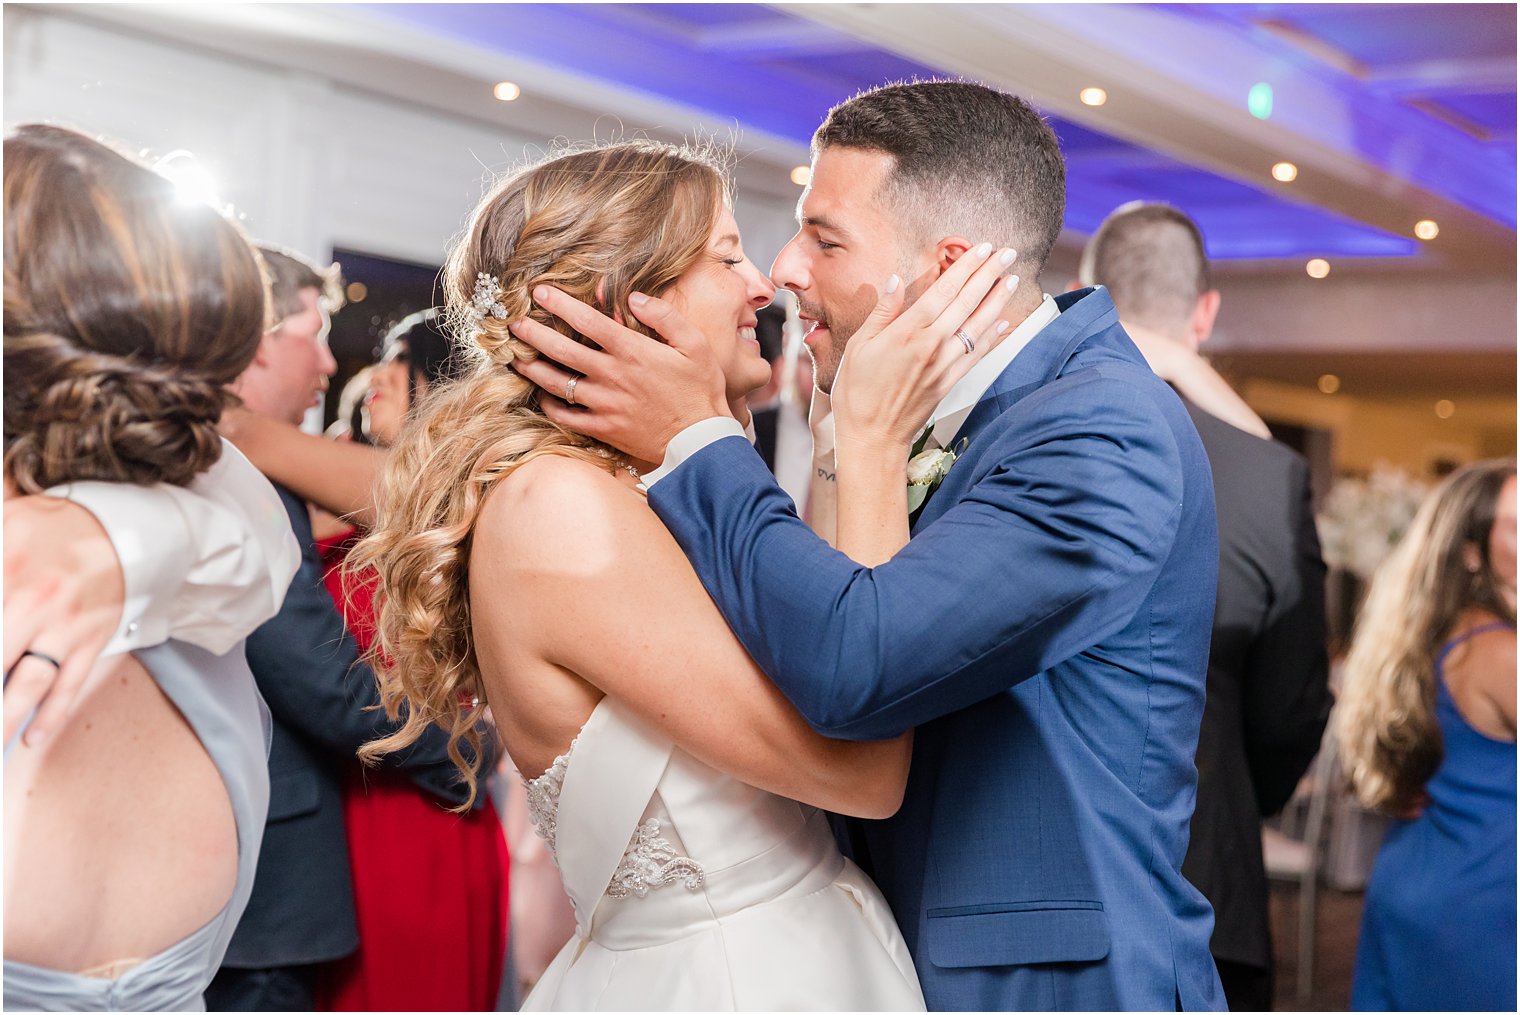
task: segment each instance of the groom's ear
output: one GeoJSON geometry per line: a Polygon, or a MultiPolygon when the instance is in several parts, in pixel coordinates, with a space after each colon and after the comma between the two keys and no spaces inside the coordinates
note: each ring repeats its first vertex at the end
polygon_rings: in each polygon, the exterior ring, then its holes
{"type": "Polygon", "coordinates": [[[936,274],[942,274],[961,256],[973,247],[973,242],[963,236],[953,235],[943,238],[936,246],[934,252],[936,274]]]}

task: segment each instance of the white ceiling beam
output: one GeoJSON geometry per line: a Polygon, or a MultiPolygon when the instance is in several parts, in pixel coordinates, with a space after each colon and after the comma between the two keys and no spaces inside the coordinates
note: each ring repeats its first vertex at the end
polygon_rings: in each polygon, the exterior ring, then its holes
{"type": "Polygon", "coordinates": [[[808,22],[787,19],[783,22],[751,22],[706,29],[690,34],[693,47],[706,51],[750,58],[797,57],[866,52],[874,48],[858,39],[808,22]]]}
{"type": "Polygon", "coordinates": [[[1456,59],[1427,61],[1389,66],[1367,74],[1363,80],[1372,89],[1382,94],[1411,98],[1429,98],[1452,94],[1482,94],[1514,92],[1516,88],[1516,63],[1514,59],[1495,58],[1479,59],[1456,59]]]}
{"type": "Polygon", "coordinates": [[[1342,73],[1361,79],[1367,75],[1367,67],[1341,49],[1298,26],[1287,22],[1269,19],[1257,20],[1252,19],[1252,27],[1262,30],[1318,61],[1342,73]]]}

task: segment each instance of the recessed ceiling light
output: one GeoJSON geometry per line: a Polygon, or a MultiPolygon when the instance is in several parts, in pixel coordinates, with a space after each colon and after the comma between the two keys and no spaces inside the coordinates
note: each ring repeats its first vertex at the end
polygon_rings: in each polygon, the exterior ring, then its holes
{"type": "Polygon", "coordinates": [[[1306,272],[1311,278],[1320,279],[1327,277],[1330,272],[1330,265],[1327,260],[1320,258],[1314,258],[1307,262],[1305,268],[1306,272]]]}
{"type": "Polygon", "coordinates": [[[367,286],[361,282],[356,281],[348,284],[345,289],[345,295],[348,302],[353,303],[362,302],[367,296],[367,286]]]}
{"type": "Polygon", "coordinates": [[[1424,219],[1416,223],[1414,227],[1414,233],[1418,239],[1429,241],[1436,238],[1439,234],[1439,226],[1434,220],[1424,219]]]}
{"type": "Polygon", "coordinates": [[[1456,411],[1456,407],[1453,401],[1447,399],[1443,399],[1436,402],[1434,407],[1435,415],[1441,419],[1448,419],[1452,417],[1456,411]]]}
{"type": "Polygon", "coordinates": [[[790,174],[790,178],[793,183],[799,186],[806,186],[810,182],[811,174],[811,167],[804,165],[793,168],[790,174]]]}
{"type": "Polygon", "coordinates": [[[521,96],[521,87],[515,83],[508,81],[503,81],[496,84],[493,89],[493,94],[496,99],[506,102],[514,101],[521,96]]]}
{"type": "Polygon", "coordinates": [[[1323,393],[1328,394],[1334,394],[1341,388],[1341,379],[1336,375],[1327,373],[1319,377],[1317,382],[1319,390],[1323,393]]]}
{"type": "Polygon", "coordinates": [[[1101,106],[1105,104],[1108,95],[1104,89],[1097,87],[1088,87],[1082,89],[1079,94],[1079,98],[1082,103],[1089,106],[1101,106]]]}
{"type": "Polygon", "coordinates": [[[1296,165],[1290,162],[1285,161],[1274,164],[1271,171],[1273,178],[1280,182],[1291,182],[1295,180],[1298,174],[1298,169],[1296,165]]]}

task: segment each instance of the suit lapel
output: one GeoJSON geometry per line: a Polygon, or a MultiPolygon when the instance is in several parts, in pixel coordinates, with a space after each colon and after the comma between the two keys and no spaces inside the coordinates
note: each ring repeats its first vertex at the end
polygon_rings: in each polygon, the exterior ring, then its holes
{"type": "Polygon", "coordinates": [[[931,492],[913,522],[909,533],[915,533],[954,505],[964,493],[973,470],[966,460],[980,454],[987,442],[978,442],[978,436],[999,416],[1032,392],[1054,381],[1081,345],[1095,334],[1118,323],[1117,313],[1105,288],[1091,287],[1063,294],[1055,299],[1061,315],[1035,336],[991,386],[966,419],[952,443],[957,446],[965,438],[967,448],[940,486],[931,492]]]}

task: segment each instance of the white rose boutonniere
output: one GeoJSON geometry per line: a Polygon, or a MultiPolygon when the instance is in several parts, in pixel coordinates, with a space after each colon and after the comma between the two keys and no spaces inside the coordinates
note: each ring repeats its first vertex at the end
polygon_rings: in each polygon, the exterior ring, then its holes
{"type": "Polygon", "coordinates": [[[930,423],[913,447],[907,466],[907,502],[910,518],[922,507],[929,495],[943,480],[967,444],[965,438],[953,449],[929,448],[925,447],[935,426],[930,423]]]}

